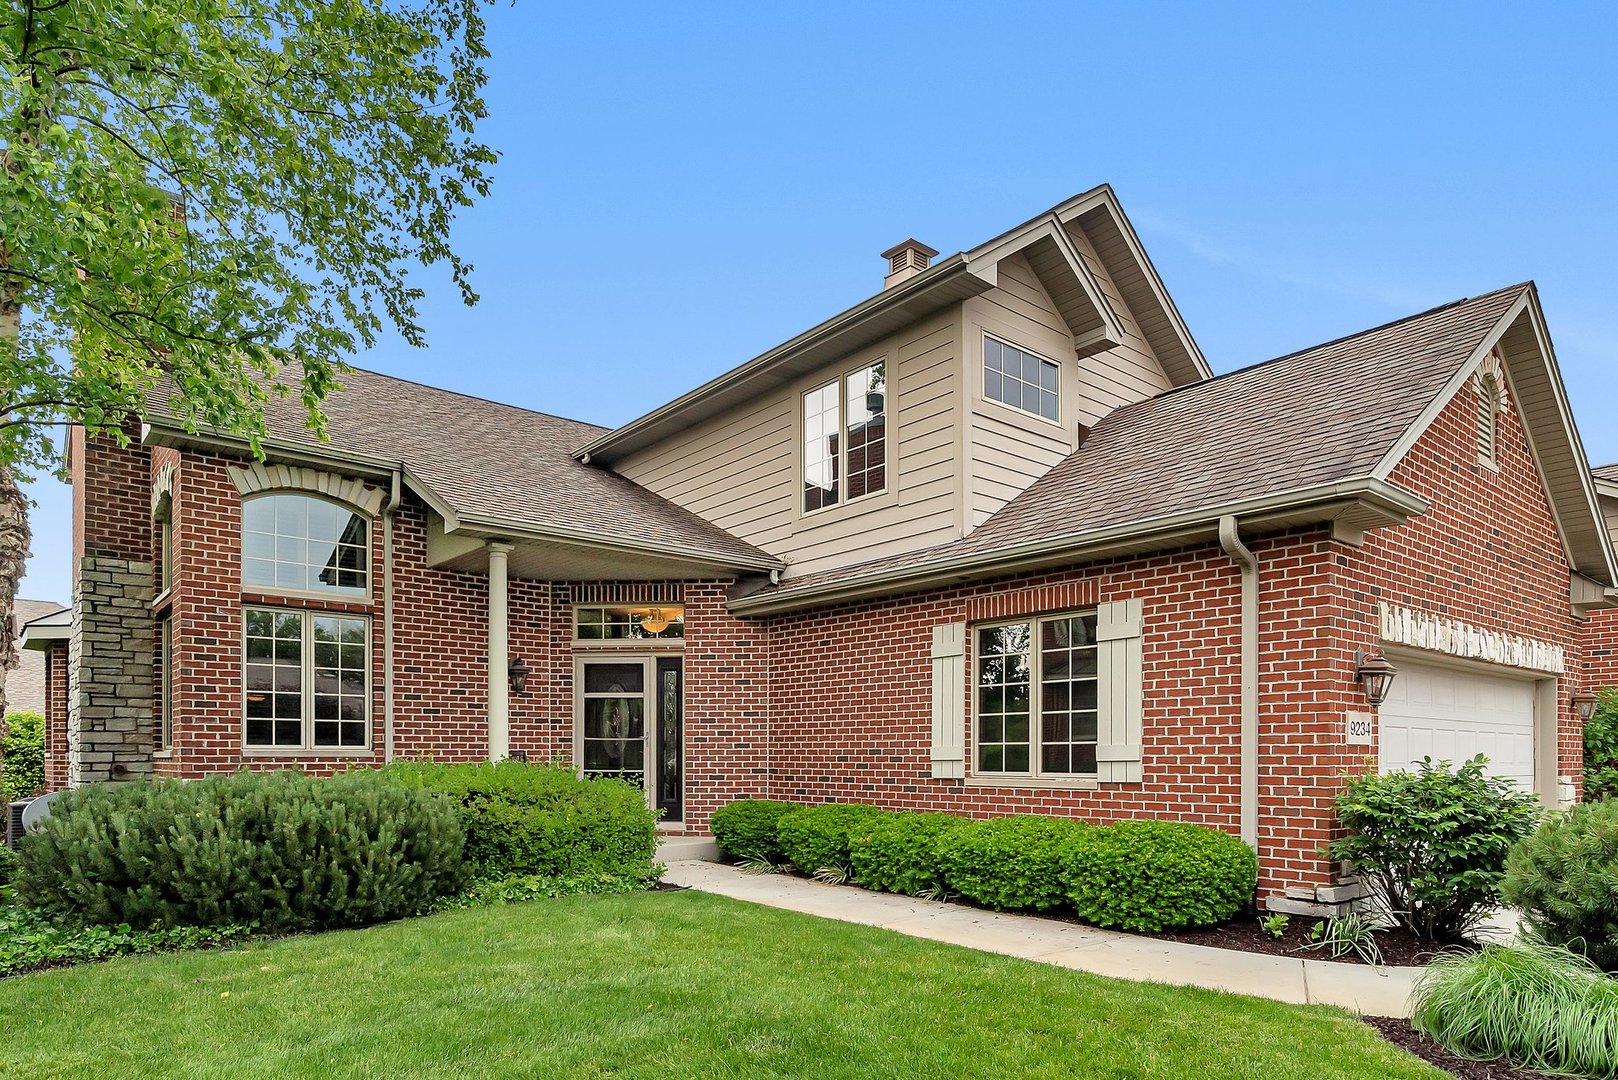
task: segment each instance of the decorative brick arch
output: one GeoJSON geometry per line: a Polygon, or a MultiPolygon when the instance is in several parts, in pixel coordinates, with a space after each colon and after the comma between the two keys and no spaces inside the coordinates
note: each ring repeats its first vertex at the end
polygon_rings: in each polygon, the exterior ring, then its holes
{"type": "Polygon", "coordinates": [[[383,490],[360,480],[318,470],[294,466],[255,463],[244,467],[231,466],[228,472],[239,493],[244,497],[275,491],[301,491],[346,503],[374,518],[380,513],[386,496],[383,490]]]}

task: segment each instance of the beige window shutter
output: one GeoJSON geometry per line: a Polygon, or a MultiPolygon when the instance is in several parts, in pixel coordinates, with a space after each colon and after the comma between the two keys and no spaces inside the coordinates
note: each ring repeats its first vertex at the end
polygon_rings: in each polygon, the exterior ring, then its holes
{"type": "Polygon", "coordinates": [[[1143,642],[1143,601],[1138,598],[1100,604],[1098,608],[1098,781],[1102,783],[1137,783],[1142,781],[1143,642]]]}
{"type": "Polygon", "coordinates": [[[937,624],[933,629],[932,666],[932,777],[937,778],[964,778],[965,623],[937,624]]]}

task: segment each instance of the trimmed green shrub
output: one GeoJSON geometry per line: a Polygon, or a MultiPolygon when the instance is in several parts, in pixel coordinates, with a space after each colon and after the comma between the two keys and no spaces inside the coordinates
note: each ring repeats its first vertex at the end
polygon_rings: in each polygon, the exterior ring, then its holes
{"type": "Polygon", "coordinates": [[[1530,927],[1544,941],[1579,952],[1605,971],[1618,971],[1618,800],[1574,806],[1568,813],[1550,816],[1533,834],[1511,849],[1501,893],[1506,902],[1522,910],[1530,927]]]}
{"type": "Polygon", "coordinates": [[[1077,916],[1096,925],[1146,933],[1223,923],[1237,916],[1254,898],[1257,885],[1257,860],[1254,851],[1234,836],[1215,829],[1188,823],[1143,820],[1127,821],[1082,830],[1068,842],[1062,854],[1064,892],[1077,916]]]}
{"type": "Polygon", "coordinates": [[[509,761],[497,763],[440,764],[416,761],[394,762],[381,771],[394,784],[445,795],[460,809],[466,835],[465,858],[476,876],[484,880],[517,877],[626,876],[649,880],[655,876],[656,816],[647,806],[643,789],[616,779],[580,779],[570,767],[509,761]]]}
{"type": "Polygon", "coordinates": [[[785,814],[803,808],[798,803],[759,799],[744,799],[728,803],[714,811],[710,819],[710,829],[723,853],[733,858],[750,858],[775,863],[780,862],[783,857],[777,833],[780,818],[785,814]]]}
{"type": "Polygon", "coordinates": [[[1402,926],[1422,940],[1441,942],[1458,940],[1498,904],[1509,849],[1532,831],[1539,818],[1538,798],[1508,780],[1487,775],[1481,754],[1452,772],[1448,763],[1424,758],[1416,770],[1352,778],[1337,799],[1337,814],[1349,833],[1328,846],[1329,857],[1349,861],[1371,895],[1402,926]]]}
{"type": "Polygon", "coordinates": [[[851,836],[857,835],[862,843],[872,830],[890,816],[888,811],[861,804],[829,803],[790,811],[779,817],[777,834],[781,852],[800,872],[812,875],[822,870],[850,867],[851,836]]]}
{"type": "Polygon", "coordinates": [[[44,785],[44,743],[45,719],[41,714],[27,711],[11,712],[4,719],[9,732],[0,740],[0,801],[6,802],[29,797],[37,793],[44,785]]]}
{"type": "Polygon", "coordinates": [[[922,893],[941,889],[945,885],[936,851],[939,836],[966,823],[965,819],[950,814],[898,812],[851,845],[850,860],[856,879],[866,888],[914,896],[922,893]]]}
{"type": "Polygon", "coordinates": [[[11,885],[20,867],[20,860],[14,851],[8,847],[0,844],[0,889],[11,885]]]}
{"type": "Polygon", "coordinates": [[[464,832],[453,805],[422,792],[408,790],[367,771],[322,780],[287,770],[271,773],[242,772],[195,781],[161,780],[81,787],[59,798],[41,830],[23,838],[18,850],[22,865],[16,884],[18,900],[47,912],[93,925],[151,927],[256,925],[266,932],[356,926],[414,914],[460,884],[464,832]]]}
{"type": "Polygon", "coordinates": [[[1088,826],[1074,820],[1032,815],[1019,815],[965,823],[940,835],[934,848],[946,886],[971,901],[998,910],[1032,909],[1043,910],[1058,906],[1065,900],[1064,861],[1067,845],[1088,826]]]}
{"type": "Polygon", "coordinates": [[[1558,947],[1537,943],[1525,943],[1511,947],[1491,945],[1476,953],[1445,952],[1433,961],[1417,981],[1412,998],[1412,1025],[1457,1055],[1478,1060],[1505,1059],[1523,1069],[1585,1077],[1618,1076],[1618,980],[1607,978],[1585,958],[1558,947]]]}
{"type": "Polygon", "coordinates": [[[1584,755],[1583,798],[1585,802],[1603,801],[1618,795],[1618,688],[1607,688],[1598,692],[1598,705],[1590,720],[1583,725],[1583,751],[1584,755]]]}

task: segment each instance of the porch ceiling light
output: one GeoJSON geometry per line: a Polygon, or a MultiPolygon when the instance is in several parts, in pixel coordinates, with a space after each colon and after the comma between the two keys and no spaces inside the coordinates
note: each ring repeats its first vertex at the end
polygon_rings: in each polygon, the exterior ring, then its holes
{"type": "Polygon", "coordinates": [[[509,689],[514,693],[521,694],[525,692],[529,668],[520,656],[515,656],[510,659],[508,666],[509,689]]]}
{"type": "Polygon", "coordinates": [[[1577,691],[1572,694],[1571,703],[1580,722],[1591,720],[1599,703],[1599,699],[1597,695],[1588,691],[1577,691]]]}
{"type": "Polygon", "coordinates": [[[641,626],[644,631],[654,636],[662,634],[669,627],[669,620],[665,612],[659,608],[651,608],[641,616],[641,626]]]}
{"type": "Polygon", "coordinates": [[[1355,659],[1356,670],[1355,677],[1364,689],[1367,699],[1372,706],[1379,706],[1386,700],[1393,680],[1399,671],[1379,651],[1356,650],[1355,659]]]}

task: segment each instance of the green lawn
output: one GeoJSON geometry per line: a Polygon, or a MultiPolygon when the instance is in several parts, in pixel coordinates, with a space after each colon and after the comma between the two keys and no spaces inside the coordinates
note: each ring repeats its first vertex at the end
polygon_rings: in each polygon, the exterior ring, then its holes
{"type": "Polygon", "coordinates": [[[565,899],[451,913],[359,931],[296,938],[220,952],[157,956],[48,972],[0,982],[0,1072],[6,1076],[367,1077],[751,1077],[772,1075],[934,1077],[1289,1078],[1437,1078],[1441,1075],[1378,1040],[1369,1029],[1339,1011],[1110,980],[688,892],[565,899]]]}

